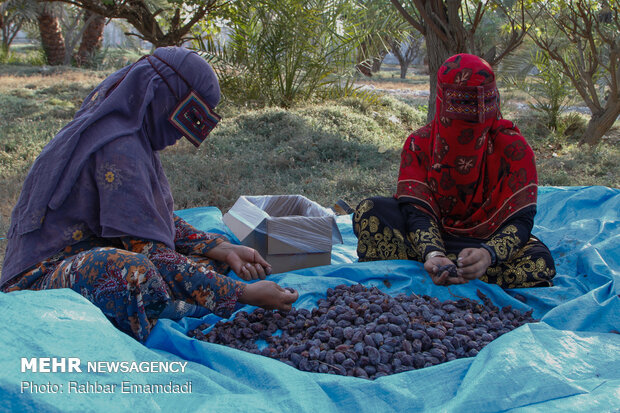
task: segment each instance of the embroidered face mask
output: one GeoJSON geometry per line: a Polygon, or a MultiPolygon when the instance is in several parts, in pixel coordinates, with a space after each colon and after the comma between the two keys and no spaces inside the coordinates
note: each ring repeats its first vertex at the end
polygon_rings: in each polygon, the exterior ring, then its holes
{"type": "MultiPolygon", "coordinates": [[[[140,58],[134,65],[143,60],[146,59],[152,67],[164,81],[171,92],[179,102],[172,112],[168,119],[175,128],[187,139],[195,146],[199,147],[209,134],[217,125],[221,118],[200,96],[192,87],[190,83],[171,65],[159,56],[153,55],[147,55],[140,58]],[[166,78],[151,61],[151,58],[156,58],[174,71],[187,86],[189,91],[183,99],[180,99],[166,78]]],[[[123,79],[122,78],[106,92],[106,96],[110,94],[123,79]]]]}
{"type": "Polygon", "coordinates": [[[165,61],[156,55],[145,57],[154,69],[166,83],[173,94],[179,102],[172,112],[168,119],[177,130],[195,146],[199,147],[209,134],[217,125],[221,118],[200,96],[192,87],[186,79],[173,67],[165,61]],[[150,60],[151,57],[156,58],[169,67],[185,82],[189,90],[185,98],[179,99],[174,90],[163,75],[160,73],[150,60]]]}
{"type": "Polygon", "coordinates": [[[444,102],[441,106],[441,117],[449,119],[457,119],[482,123],[486,120],[491,119],[496,117],[499,110],[499,98],[494,80],[492,83],[480,86],[471,86],[448,84],[440,84],[439,86],[443,92],[443,98],[444,102]]]}
{"type": "Polygon", "coordinates": [[[186,97],[182,99],[170,116],[169,121],[193,144],[197,147],[204,141],[209,134],[216,126],[221,119],[221,117],[211,109],[207,103],[203,101],[200,97],[194,90],[190,90],[186,97]]]}

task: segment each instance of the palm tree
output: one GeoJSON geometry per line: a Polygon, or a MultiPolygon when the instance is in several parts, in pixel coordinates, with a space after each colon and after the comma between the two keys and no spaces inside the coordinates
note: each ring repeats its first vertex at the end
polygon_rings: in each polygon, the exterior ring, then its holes
{"type": "Polygon", "coordinates": [[[53,4],[41,4],[39,7],[39,12],[37,18],[41,39],[42,46],[44,50],[48,64],[53,65],[62,65],[65,61],[65,43],[64,38],[58,17],[56,13],[53,4]]]}
{"type": "Polygon", "coordinates": [[[3,53],[8,53],[11,44],[25,23],[35,20],[37,15],[36,12],[36,4],[35,0],[8,0],[6,1],[0,2],[0,25],[2,49],[3,53]]]}
{"type": "Polygon", "coordinates": [[[87,65],[90,63],[95,52],[101,48],[105,23],[105,17],[87,10],[86,9],[84,16],[84,27],[79,49],[75,57],[76,63],[78,66],[87,65]]]}

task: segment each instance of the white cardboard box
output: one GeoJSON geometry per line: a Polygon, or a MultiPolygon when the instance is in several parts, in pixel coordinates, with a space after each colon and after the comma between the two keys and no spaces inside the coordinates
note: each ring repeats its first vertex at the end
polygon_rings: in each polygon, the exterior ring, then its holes
{"type": "Polygon", "coordinates": [[[254,248],[272,265],[273,274],[297,269],[331,264],[331,253],[333,242],[342,243],[342,238],[336,223],[336,217],[332,211],[300,195],[268,195],[266,196],[241,196],[227,213],[223,217],[224,222],[240,241],[244,245],[254,248]]]}

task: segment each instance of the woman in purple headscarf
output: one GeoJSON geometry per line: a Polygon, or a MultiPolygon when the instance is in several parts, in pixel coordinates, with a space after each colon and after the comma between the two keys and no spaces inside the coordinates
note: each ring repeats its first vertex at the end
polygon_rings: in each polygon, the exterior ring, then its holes
{"type": "Polygon", "coordinates": [[[198,147],[221,118],[213,111],[220,98],[220,89],[214,72],[204,59],[184,48],[158,48],[154,53],[106,78],[86,99],[72,121],[48,143],[31,168],[12,216],[0,285],[1,291],[34,290],[70,288],[92,301],[122,330],[143,342],[158,319],[187,313],[187,309],[206,309],[225,317],[233,311],[237,302],[275,309],[289,309],[299,295],[263,279],[272,271],[269,265],[254,249],[229,243],[224,236],[198,231],[173,213],[173,198],[157,152],[185,137],[198,147]],[[222,275],[230,268],[244,280],[262,279],[249,285],[222,275]]]}

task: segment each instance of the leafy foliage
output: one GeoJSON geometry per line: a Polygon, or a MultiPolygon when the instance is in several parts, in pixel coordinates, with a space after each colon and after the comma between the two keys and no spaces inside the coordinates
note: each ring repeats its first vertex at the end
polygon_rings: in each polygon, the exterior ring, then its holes
{"type": "MultiPolygon", "coordinates": [[[[190,34],[194,26],[204,19],[214,19],[224,8],[229,2],[222,0],[136,0],[128,1],[106,0],[58,0],[59,2],[66,3],[108,18],[124,19],[134,27],[136,31],[130,34],[147,41],[158,47],[174,45],[181,45],[192,38],[190,34]]],[[[40,0],[44,3],[51,2],[55,0],[40,0]]]]}
{"type": "Polygon", "coordinates": [[[564,74],[556,61],[552,60],[546,52],[540,50],[531,54],[531,59],[528,66],[536,72],[533,76],[526,76],[530,73],[524,73],[524,76],[513,75],[505,77],[509,85],[525,92],[534,101],[528,105],[543,117],[545,125],[549,130],[553,131],[558,129],[559,121],[561,115],[566,109],[568,105],[573,99],[574,93],[570,79],[564,74]]]}
{"type": "Polygon", "coordinates": [[[557,68],[570,80],[574,89],[591,111],[592,115],[581,142],[596,146],[605,134],[612,126],[620,114],[620,5],[618,0],[556,0],[545,2],[533,2],[526,11],[533,28],[527,32],[533,42],[549,56],[557,64],[557,68]]]}
{"type": "Polygon", "coordinates": [[[7,0],[0,3],[0,24],[1,46],[1,51],[4,56],[8,55],[10,46],[25,23],[36,20],[36,2],[33,0],[7,0]]]}
{"type": "Polygon", "coordinates": [[[216,70],[225,96],[231,100],[248,104],[290,106],[296,102],[305,101],[309,99],[351,95],[355,93],[352,82],[353,75],[354,53],[364,37],[364,33],[360,33],[350,16],[362,12],[347,0],[314,0],[303,2],[292,0],[257,0],[247,7],[236,5],[231,9],[229,27],[225,41],[216,41],[211,37],[202,38],[199,46],[216,70]]]}
{"type": "Polygon", "coordinates": [[[406,42],[410,34],[409,26],[396,9],[391,6],[389,0],[356,0],[357,7],[364,11],[356,23],[360,25],[366,34],[358,49],[357,58],[358,64],[356,67],[359,72],[369,77],[374,73],[378,72],[384,58],[392,48],[392,44],[397,43],[406,42]]]}

